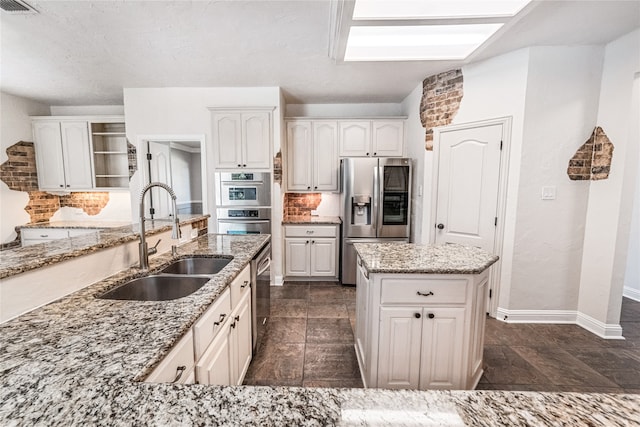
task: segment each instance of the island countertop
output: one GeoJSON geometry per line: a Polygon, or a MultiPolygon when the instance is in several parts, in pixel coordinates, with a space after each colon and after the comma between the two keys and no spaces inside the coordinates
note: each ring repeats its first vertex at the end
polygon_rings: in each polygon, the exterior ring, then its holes
{"type": "MultiPolygon", "coordinates": [[[[187,297],[172,301],[156,302],[138,302],[95,299],[97,295],[140,272],[135,269],[129,269],[47,305],[0,325],[0,425],[16,426],[27,425],[99,425],[120,426],[143,425],[308,426],[388,425],[459,426],[640,425],[640,395],[513,392],[490,391],[472,392],[405,391],[284,387],[223,387],[192,384],[154,384],[141,382],[207,307],[226,287],[269,238],[265,235],[243,236],[207,235],[179,247],[179,257],[190,254],[234,256],[234,260],[200,290],[187,297]]],[[[151,272],[159,270],[172,259],[170,254],[164,254],[150,260],[151,272]]]]}
{"type": "Polygon", "coordinates": [[[411,243],[394,242],[386,243],[354,243],[354,247],[362,260],[367,273],[433,274],[476,274],[485,270],[497,261],[498,257],[479,248],[450,243],[439,245],[419,245],[411,243]]]}

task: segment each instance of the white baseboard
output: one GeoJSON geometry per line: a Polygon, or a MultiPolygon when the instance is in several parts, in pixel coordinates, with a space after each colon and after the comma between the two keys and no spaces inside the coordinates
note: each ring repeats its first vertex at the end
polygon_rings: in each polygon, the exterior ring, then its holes
{"type": "Polygon", "coordinates": [[[274,281],[273,286],[283,286],[284,281],[283,276],[277,276],[277,274],[274,278],[274,281]]]}
{"type": "Polygon", "coordinates": [[[496,319],[509,323],[544,323],[567,324],[576,324],[577,312],[568,310],[507,310],[499,307],[497,311],[496,319]]]}
{"type": "Polygon", "coordinates": [[[618,324],[606,324],[585,314],[578,312],[577,319],[577,324],[587,330],[605,339],[625,339],[622,335],[622,327],[618,324]]]}
{"type": "Polygon", "coordinates": [[[622,327],[618,324],[606,324],[578,311],[564,310],[509,310],[498,307],[496,319],[509,323],[537,323],[560,324],[575,324],[587,330],[604,339],[625,339],[622,335],[622,327]]]}
{"type": "Polygon", "coordinates": [[[624,286],[623,291],[623,296],[632,299],[632,300],[640,302],[640,290],[624,286]]]}

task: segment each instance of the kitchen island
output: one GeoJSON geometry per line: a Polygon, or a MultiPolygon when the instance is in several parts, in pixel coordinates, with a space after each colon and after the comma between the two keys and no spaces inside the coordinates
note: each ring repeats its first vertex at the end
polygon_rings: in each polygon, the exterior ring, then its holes
{"type": "MultiPolygon", "coordinates": [[[[185,298],[162,302],[139,302],[96,299],[97,295],[140,273],[136,268],[126,270],[59,300],[0,325],[0,425],[116,425],[226,425],[236,426],[361,425],[517,425],[540,426],[554,424],[576,425],[599,424],[635,425],[640,423],[640,397],[633,395],[551,393],[378,390],[289,388],[285,387],[222,387],[191,384],[155,384],[142,382],[193,323],[224,290],[267,240],[267,236],[228,236],[210,234],[178,247],[178,257],[191,254],[234,256],[233,261],[200,290],[185,298]]],[[[174,259],[169,253],[150,260],[151,273],[158,270],[174,259]]]]}

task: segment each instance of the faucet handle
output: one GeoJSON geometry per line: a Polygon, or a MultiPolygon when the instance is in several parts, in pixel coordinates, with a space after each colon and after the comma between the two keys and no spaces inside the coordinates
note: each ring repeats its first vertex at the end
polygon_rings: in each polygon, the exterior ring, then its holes
{"type": "Polygon", "coordinates": [[[158,239],[154,246],[148,249],[148,255],[151,255],[157,253],[158,249],[157,248],[159,244],[161,241],[161,239],[158,239]]]}

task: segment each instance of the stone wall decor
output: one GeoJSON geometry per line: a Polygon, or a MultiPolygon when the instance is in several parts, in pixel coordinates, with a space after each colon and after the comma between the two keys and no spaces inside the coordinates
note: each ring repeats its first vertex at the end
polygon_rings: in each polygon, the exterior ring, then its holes
{"type": "Polygon", "coordinates": [[[425,149],[429,151],[433,150],[433,128],[447,125],[451,123],[459,108],[463,95],[463,77],[461,69],[455,69],[428,77],[423,82],[423,93],[420,106],[420,118],[423,126],[426,130],[425,141],[425,149]]]}
{"type": "Polygon", "coordinates": [[[275,156],[273,165],[274,183],[279,183],[277,184],[282,185],[282,154],[280,150],[275,156]]]}
{"type": "Polygon", "coordinates": [[[317,209],[322,200],[322,193],[285,193],[283,208],[283,213],[285,217],[290,216],[311,216],[311,211],[317,209]]]}
{"type": "Polygon", "coordinates": [[[135,146],[129,142],[127,141],[128,166],[129,170],[129,181],[133,175],[137,170],[137,151],[135,146]]]}
{"type": "MultiPolygon", "coordinates": [[[[9,159],[0,165],[0,178],[11,190],[28,192],[29,200],[24,209],[30,216],[30,222],[46,222],[62,207],[69,207],[80,208],[89,215],[97,215],[105,207],[109,200],[109,192],[73,192],[69,194],[60,196],[41,191],[38,187],[34,143],[21,141],[5,149],[9,159]]],[[[136,169],[135,158],[135,147],[133,147],[134,167],[136,169]]],[[[132,164],[130,159],[130,175],[132,174],[131,169],[132,164]]]]}
{"type": "Polygon", "coordinates": [[[590,137],[576,152],[569,162],[567,173],[571,180],[600,180],[607,179],[609,174],[614,148],[614,146],[601,127],[596,126],[590,137]]]}

